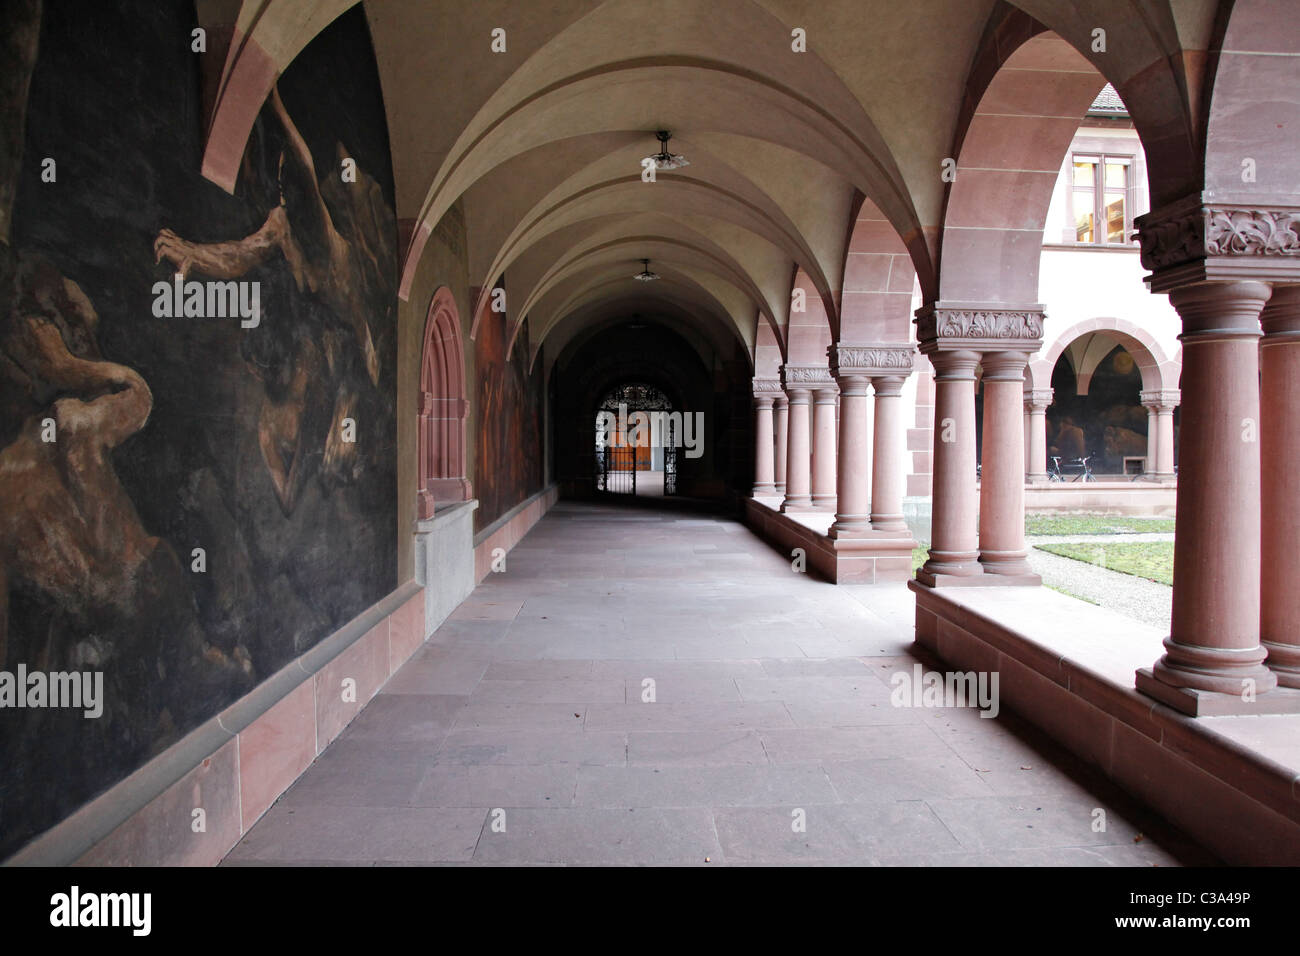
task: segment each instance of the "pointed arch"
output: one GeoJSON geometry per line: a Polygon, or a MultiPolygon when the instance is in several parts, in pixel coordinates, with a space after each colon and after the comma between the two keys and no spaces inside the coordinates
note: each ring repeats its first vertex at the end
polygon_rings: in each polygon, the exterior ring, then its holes
{"type": "Polygon", "coordinates": [[[464,358],[458,311],[451,291],[443,285],[433,295],[427,316],[422,349],[419,416],[419,476],[418,513],[420,518],[431,518],[437,506],[472,498],[472,486],[466,476],[465,435],[469,404],[465,397],[464,358]]]}

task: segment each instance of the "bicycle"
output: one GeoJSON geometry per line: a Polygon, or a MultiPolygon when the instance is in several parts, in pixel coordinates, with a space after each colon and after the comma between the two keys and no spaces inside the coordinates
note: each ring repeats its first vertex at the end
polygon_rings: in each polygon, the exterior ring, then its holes
{"type": "Polygon", "coordinates": [[[1062,473],[1060,464],[1062,456],[1050,456],[1053,464],[1048,474],[1049,482],[1058,482],[1075,481],[1092,482],[1096,480],[1089,463],[1092,456],[1091,455],[1073,459],[1067,463],[1067,467],[1082,469],[1079,475],[1066,476],[1062,473]]]}

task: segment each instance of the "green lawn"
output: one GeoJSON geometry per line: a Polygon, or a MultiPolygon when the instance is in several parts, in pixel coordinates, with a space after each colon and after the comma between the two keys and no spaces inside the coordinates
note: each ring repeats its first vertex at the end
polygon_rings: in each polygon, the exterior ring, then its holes
{"type": "Polygon", "coordinates": [[[1174,549],[1174,542],[1117,542],[1113,544],[1099,544],[1065,543],[1036,545],[1040,550],[1172,586],[1174,549]]]}
{"type": "Polygon", "coordinates": [[[1098,606],[1100,606],[1097,601],[1082,595],[1076,594],[1065,588],[1048,584],[1044,584],[1044,586],[1073,598],[1098,606]]]}
{"type": "Polygon", "coordinates": [[[1025,530],[1026,535],[1101,535],[1135,533],[1174,533],[1176,521],[1172,518],[1124,516],[1047,515],[1026,515],[1025,530]]]}
{"type": "Polygon", "coordinates": [[[912,554],[912,571],[913,575],[924,563],[927,559],[928,555],[928,545],[924,545],[913,549],[912,554]]]}

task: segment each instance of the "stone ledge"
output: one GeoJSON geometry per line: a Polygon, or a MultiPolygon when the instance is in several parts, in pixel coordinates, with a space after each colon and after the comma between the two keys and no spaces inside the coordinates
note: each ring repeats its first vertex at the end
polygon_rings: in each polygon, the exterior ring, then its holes
{"type": "Polygon", "coordinates": [[[257,686],[243,697],[17,851],[3,865],[215,865],[262,814],[377,692],[423,641],[424,589],[408,581],[257,686]],[[325,690],[318,678],[349,662],[357,665],[357,700],[344,709],[332,687],[325,690]],[[189,827],[194,806],[205,808],[207,831],[197,835],[189,827]],[[257,806],[247,806],[250,782],[258,795],[257,806]]]}
{"type": "Polygon", "coordinates": [[[1004,704],[1034,723],[1228,861],[1237,864],[1300,864],[1300,716],[1278,715],[1190,718],[1136,691],[1134,674],[1161,656],[1163,634],[1156,629],[1047,589],[971,588],[939,591],[911,582],[917,600],[916,641],[962,669],[998,669],[1004,704]]]}
{"type": "Polygon", "coordinates": [[[779,512],[781,497],[769,496],[745,499],[745,523],[767,541],[783,549],[803,548],[806,554],[809,566],[825,579],[834,583],[865,584],[905,581],[910,577],[912,554],[915,543],[909,531],[891,532],[874,532],[857,536],[831,539],[826,533],[835,517],[828,511],[779,512]]]}

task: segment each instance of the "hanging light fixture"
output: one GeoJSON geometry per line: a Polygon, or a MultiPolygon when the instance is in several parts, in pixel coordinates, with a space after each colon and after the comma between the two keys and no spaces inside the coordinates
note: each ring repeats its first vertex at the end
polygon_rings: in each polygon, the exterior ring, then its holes
{"type": "Polygon", "coordinates": [[[680,168],[690,165],[683,155],[671,153],[668,149],[668,142],[671,137],[671,132],[664,130],[659,130],[656,135],[660,144],[660,151],[653,156],[646,159],[653,160],[656,170],[671,170],[680,168]]]}
{"type": "Polygon", "coordinates": [[[647,282],[656,280],[660,278],[658,274],[650,271],[648,267],[649,259],[642,259],[643,265],[643,270],[639,273],[631,277],[637,280],[647,282]]]}

